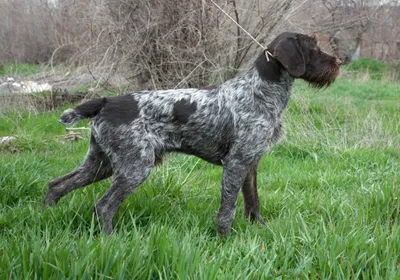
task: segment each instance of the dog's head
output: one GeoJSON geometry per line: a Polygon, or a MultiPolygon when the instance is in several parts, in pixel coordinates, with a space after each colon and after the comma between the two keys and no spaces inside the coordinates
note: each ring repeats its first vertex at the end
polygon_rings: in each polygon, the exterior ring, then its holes
{"type": "Polygon", "coordinates": [[[339,74],[339,66],[341,62],[337,57],[329,55],[321,50],[318,44],[318,36],[316,35],[308,36],[303,34],[284,32],[277,37],[269,44],[267,49],[273,56],[286,70],[292,76],[306,80],[313,86],[320,88],[331,84],[339,74]]]}

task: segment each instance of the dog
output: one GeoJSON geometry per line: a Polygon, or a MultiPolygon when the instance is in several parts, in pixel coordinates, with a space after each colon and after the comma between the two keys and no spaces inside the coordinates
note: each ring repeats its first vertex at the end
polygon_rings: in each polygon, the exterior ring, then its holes
{"type": "Polygon", "coordinates": [[[176,152],[194,155],[213,164],[223,166],[220,208],[216,218],[217,231],[222,235],[229,234],[235,214],[238,195],[241,189],[244,197],[245,216],[252,221],[264,222],[261,216],[257,188],[257,166],[262,156],[283,137],[282,114],[289,100],[294,79],[303,79],[318,88],[327,87],[338,77],[341,60],[320,50],[317,35],[308,36],[303,34],[285,32],[276,37],[258,57],[251,68],[245,73],[227,81],[218,86],[201,89],[194,88],[139,92],[113,97],[107,97],[91,100],[63,113],[60,118],[60,122],[65,125],[71,125],[83,119],[90,118],[91,128],[90,148],[83,162],[77,169],[66,175],[51,181],[44,202],[44,206],[56,204],[60,198],[75,189],[80,188],[112,176],[112,185],[95,205],[94,210],[104,224],[106,235],[113,233],[112,219],[122,202],[140,185],[147,179],[154,165],[160,164],[165,153],[176,152]]]}

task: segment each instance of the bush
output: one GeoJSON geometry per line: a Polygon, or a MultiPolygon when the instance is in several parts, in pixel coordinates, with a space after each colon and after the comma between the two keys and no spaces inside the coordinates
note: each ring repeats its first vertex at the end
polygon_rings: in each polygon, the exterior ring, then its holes
{"type": "MultiPolygon", "coordinates": [[[[60,0],[54,1],[32,0],[0,0],[0,61],[4,62],[41,64],[81,66],[87,67],[92,77],[100,84],[106,84],[114,74],[120,74],[129,84],[141,89],[160,89],[182,87],[200,87],[233,77],[261,49],[209,1],[188,0],[184,1],[168,0],[60,0]]],[[[246,1],[232,0],[221,7],[230,14],[247,30],[263,44],[280,30],[295,0],[273,1],[246,1]]]]}

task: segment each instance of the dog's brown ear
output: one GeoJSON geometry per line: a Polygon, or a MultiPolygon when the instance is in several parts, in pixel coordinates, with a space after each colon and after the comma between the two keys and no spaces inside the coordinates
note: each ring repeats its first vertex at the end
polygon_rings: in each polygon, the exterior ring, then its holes
{"type": "Polygon", "coordinates": [[[304,56],[298,41],[293,37],[287,37],[280,40],[273,51],[273,55],[286,69],[292,76],[298,77],[302,76],[305,72],[306,68],[304,56]]]}

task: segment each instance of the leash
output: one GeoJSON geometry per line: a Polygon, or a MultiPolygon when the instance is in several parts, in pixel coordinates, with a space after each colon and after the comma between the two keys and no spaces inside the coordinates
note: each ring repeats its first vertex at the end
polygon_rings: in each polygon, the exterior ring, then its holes
{"type": "Polygon", "coordinates": [[[267,60],[269,63],[269,56],[273,57],[273,55],[260,43],[246,30],[237,22],[226,12],[217,4],[212,0],[209,0],[220,10],[232,21],[256,43],[263,49],[267,60]]]}

